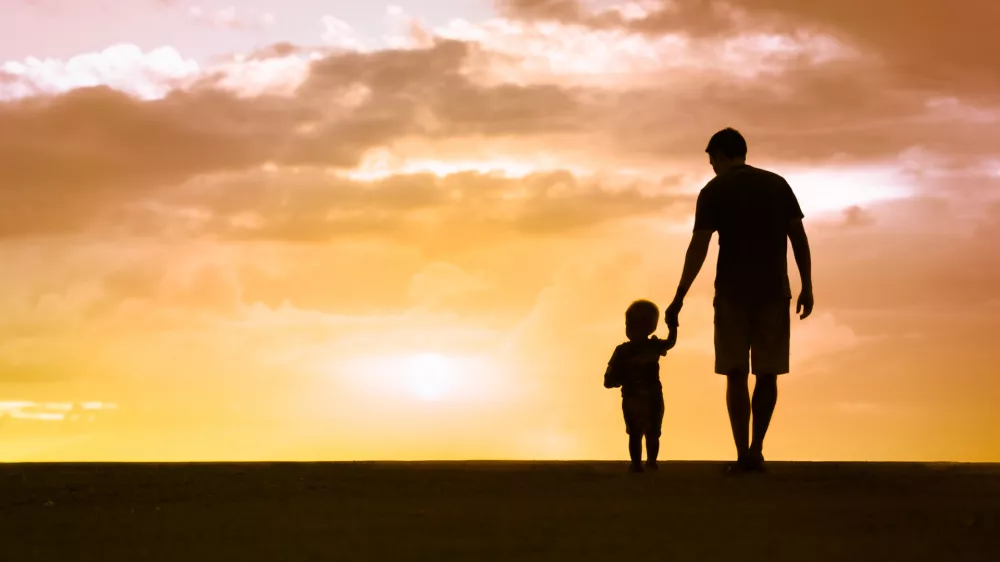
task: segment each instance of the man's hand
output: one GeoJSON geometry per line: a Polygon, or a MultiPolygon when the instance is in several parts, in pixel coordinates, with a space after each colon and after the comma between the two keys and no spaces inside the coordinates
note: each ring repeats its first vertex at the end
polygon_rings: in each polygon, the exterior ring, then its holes
{"type": "Polygon", "coordinates": [[[667,308],[664,315],[665,322],[669,330],[675,330],[679,325],[679,312],[681,311],[683,304],[683,298],[676,297],[667,308]]]}
{"type": "Polygon", "coordinates": [[[805,319],[812,313],[814,302],[813,294],[811,289],[806,289],[801,292],[797,301],[796,314],[800,314],[800,319],[805,319]]]}

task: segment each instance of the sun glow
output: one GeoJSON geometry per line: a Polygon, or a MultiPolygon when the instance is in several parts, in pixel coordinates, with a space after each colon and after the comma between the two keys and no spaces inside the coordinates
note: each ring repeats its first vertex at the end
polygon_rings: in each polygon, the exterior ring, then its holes
{"type": "Polygon", "coordinates": [[[405,374],[407,387],[413,396],[421,400],[432,401],[444,398],[453,391],[457,372],[456,363],[448,357],[437,353],[422,353],[408,359],[404,370],[405,374]]]}
{"type": "Polygon", "coordinates": [[[486,355],[455,355],[437,351],[415,350],[411,352],[397,355],[360,357],[342,362],[331,370],[353,381],[359,391],[379,398],[413,403],[418,402],[495,403],[504,399],[509,390],[503,382],[503,370],[493,357],[486,355]]]}
{"type": "Polygon", "coordinates": [[[832,212],[839,212],[854,205],[866,205],[882,201],[907,197],[913,191],[908,181],[896,170],[891,168],[874,168],[868,169],[824,170],[798,170],[782,173],[792,187],[806,216],[832,212]]]}

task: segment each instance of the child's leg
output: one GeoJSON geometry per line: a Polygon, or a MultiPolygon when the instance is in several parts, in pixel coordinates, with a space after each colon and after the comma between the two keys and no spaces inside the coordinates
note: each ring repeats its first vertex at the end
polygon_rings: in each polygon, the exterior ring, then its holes
{"type": "Polygon", "coordinates": [[[662,392],[653,397],[649,409],[648,429],[646,436],[647,462],[655,464],[658,458],[661,431],[664,414],[664,404],[662,392]]]}
{"type": "Polygon", "coordinates": [[[646,440],[647,462],[654,463],[657,461],[659,449],[659,436],[646,435],[646,440]]]}
{"type": "Polygon", "coordinates": [[[641,400],[637,400],[633,395],[628,397],[623,397],[622,406],[626,428],[626,432],[629,436],[629,454],[633,465],[640,463],[642,454],[642,440],[644,431],[643,404],[641,400]]]}
{"type": "Polygon", "coordinates": [[[629,451],[631,462],[638,465],[641,461],[642,453],[642,433],[636,432],[629,435],[629,451]]]}

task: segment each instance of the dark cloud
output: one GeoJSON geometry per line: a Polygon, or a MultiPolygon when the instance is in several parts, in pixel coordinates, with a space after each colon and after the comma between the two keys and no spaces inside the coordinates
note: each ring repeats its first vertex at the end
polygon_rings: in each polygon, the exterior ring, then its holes
{"type": "MultiPolygon", "coordinates": [[[[615,157],[656,159],[701,158],[706,140],[715,130],[732,125],[746,134],[753,158],[821,164],[887,160],[912,147],[975,159],[988,156],[1000,140],[1000,131],[986,114],[960,116],[961,101],[952,108],[928,105],[940,91],[906,77],[908,56],[887,39],[873,37],[869,23],[852,22],[842,9],[769,0],[744,0],[734,3],[681,2],[634,21],[614,12],[587,14],[575,3],[518,0],[505,3],[506,12],[527,18],[557,19],[599,26],[621,26],[640,34],[675,30],[708,40],[758,22],[771,27],[798,22],[787,30],[815,30],[833,34],[852,45],[867,45],[864,57],[819,62],[800,56],[755,76],[725,76],[708,69],[672,77],[661,86],[618,90],[504,83],[487,86],[471,81],[464,72],[479,46],[443,39],[424,49],[332,54],[314,63],[307,79],[292,95],[239,96],[221,88],[222,76],[208,77],[192,89],[173,92],[162,99],[143,101],[106,87],[84,88],[53,96],[38,96],[0,104],[0,236],[69,233],[100,223],[119,223],[127,230],[156,234],[168,228],[162,213],[157,221],[134,211],[179,198],[171,192],[198,177],[251,172],[269,163],[284,167],[349,169],[357,166],[368,150],[405,139],[502,138],[545,138],[613,161],[615,157]]],[[[398,229],[403,224],[391,206],[416,202],[438,210],[446,202],[439,189],[411,185],[396,191],[379,184],[379,207],[334,208],[352,188],[337,190],[338,196],[307,189],[284,193],[284,207],[263,200],[248,213],[274,213],[258,231],[213,223],[212,232],[315,240],[338,234],[398,229]]],[[[569,228],[648,208],[597,190],[566,201],[537,200],[504,223],[529,232],[569,228]]],[[[981,75],[993,60],[972,55],[950,35],[940,38],[941,51],[926,55],[928,76],[953,71],[981,75]]],[[[922,1],[913,5],[924,23],[896,21],[885,7],[871,8],[870,18],[883,19],[886,34],[905,43],[919,28],[926,35],[934,6],[922,1]]],[[[940,33],[956,33],[956,22],[989,15],[990,8],[973,8],[943,17],[940,33]]],[[[260,57],[282,56],[298,49],[281,43],[256,54],[260,57]]],[[[982,90],[972,81],[948,81],[971,99],[982,90]]],[[[212,221],[227,215],[234,203],[217,201],[212,221]]],[[[977,35],[969,42],[985,49],[987,40],[977,35]]],[[[182,221],[169,228],[191,230],[182,221]]]]}
{"type": "Polygon", "coordinates": [[[265,46],[254,51],[247,57],[251,60],[263,60],[286,57],[308,51],[307,49],[288,42],[282,42],[265,46]]]}
{"type": "Polygon", "coordinates": [[[472,85],[458,72],[470,46],[446,40],[429,49],[334,55],[315,63],[308,79],[292,98],[269,95],[246,98],[213,87],[211,79],[190,91],[176,91],[159,100],[143,101],[106,87],[82,88],[61,95],[29,98],[0,104],[0,200],[0,234],[11,235],[72,231],[124,201],[140,201],[151,197],[154,190],[170,187],[199,175],[252,168],[267,163],[345,168],[355,167],[366,150],[409,135],[431,134],[445,136],[455,134],[523,135],[573,126],[573,97],[555,87],[502,85],[494,89],[472,85]],[[352,87],[364,87],[371,93],[358,107],[344,107],[335,101],[352,87]]]}

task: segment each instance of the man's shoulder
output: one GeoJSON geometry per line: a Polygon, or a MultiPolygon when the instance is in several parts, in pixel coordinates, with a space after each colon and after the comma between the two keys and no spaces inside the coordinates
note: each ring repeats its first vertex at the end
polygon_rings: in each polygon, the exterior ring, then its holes
{"type": "Polygon", "coordinates": [[[769,170],[748,165],[746,167],[748,173],[759,180],[779,184],[788,184],[784,177],[777,173],[769,170]]]}

